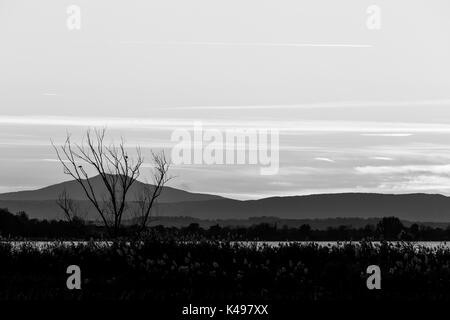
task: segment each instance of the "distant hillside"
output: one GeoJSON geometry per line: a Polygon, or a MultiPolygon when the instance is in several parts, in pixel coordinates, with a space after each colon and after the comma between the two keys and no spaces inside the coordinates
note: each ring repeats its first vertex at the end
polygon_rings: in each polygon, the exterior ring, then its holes
{"type": "MultiPolygon", "coordinates": [[[[0,194],[0,201],[41,201],[56,200],[61,192],[65,190],[73,200],[78,200],[83,201],[87,199],[81,186],[75,181],[70,181],[50,186],[41,189],[29,191],[24,191],[0,194]]],[[[180,202],[199,201],[204,201],[222,199],[222,197],[213,195],[193,193],[169,187],[165,187],[159,199],[160,203],[180,202]]],[[[132,201],[136,200],[136,196],[140,194],[147,187],[151,188],[152,191],[154,187],[151,185],[136,181],[131,188],[127,200],[132,201]]],[[[89,180],[93,187],[100,196],[106,194],[106,189],[100,176],[97,176],[89,180]]]]}
{"type": "Polygon", "coordinates": [[[252,217],[273,217],[289,219],[357,218],[376,218],[388,216],[396,216],[403,220],[416,221],[450,222],[450,198],[442,195],[424,194],[406,194],[402,195],[355,193],[345,193],[341,194],[325,194],[288,197],[275,197],[258,200],[240,201],[227,199],[215,200],[207,202],[197,202],[170,204],[160,204],[160,214],[166,216],[187,216],[205,219],[244,219],[252,217]]]}
{"type": "MultiPolygon", "coordinates": [[[[300,220],[305,219],[366,218],[378,218],[388,216],[395,216],[403,220],[423,222],[450,222],[450,198],[442,195],[424,194],[409,194],[399,195],[358,193],[326,194],[286,197],[274,197],[257,200],[241,201],[223,198],[213,195],[192,193],[172,188],[166,187],[161,196],[158,206],[155,211],[160,217],[188,217],[208,220],[247,219],[253,217],[269,217],[300,220]]],[[[65,189],[73,199],[78,200],[83,210],[88,212],[88,218],[93,220],[98,218],[94,211],[87,201],[81,189],[75,182],[71,181],[47,187],[39,190],[0,194],[0,207],[7,208],[12,212],[25,211],[30,217],[44,219],[56,219],[61,218],[61,212],[54,201],[60,192],[65,189]]],[[[135,201],[135,194],[139,193],[146,185],[141,182],[136,182],[131,191],[130,202],[135,201]]],[[[98,176],[92,180],[95,189],[105,192],[100,180],[98,176]]]]}

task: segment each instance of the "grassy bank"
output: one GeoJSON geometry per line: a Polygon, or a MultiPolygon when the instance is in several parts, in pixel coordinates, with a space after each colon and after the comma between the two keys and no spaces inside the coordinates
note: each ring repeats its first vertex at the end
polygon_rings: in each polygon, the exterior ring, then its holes
{"type": "Polygon", "coordinates": [[[124,299],[220,301],[236,301],[251,300],[278,301],[336,299],[450,299],[450,249],[414,248],[408,244],[396,245],[385,243],[378,246],[367,243],[357,246],[350,244],[338,247],[320,247],[313,244],[307,246],[293,245],[260,248],[205,242],[194,244],[150,241],[139,245],[129,245],[117,243],[110,247],[98,246],[94,243],[82,246],[52,245],[40,250],[32,246],[23,246],[17,250],[6,244],[0,245],[0,299],[91,299],[95,300],[112,299],[124,299]],[[382,273],[382,290],[371,291],[366,288],[366,267],[373,264],[379,265],[382,273]],[[70,265],[77,265],[81,267],[82,290],[68,290],[66,286],[66,268],[70,265]]]}

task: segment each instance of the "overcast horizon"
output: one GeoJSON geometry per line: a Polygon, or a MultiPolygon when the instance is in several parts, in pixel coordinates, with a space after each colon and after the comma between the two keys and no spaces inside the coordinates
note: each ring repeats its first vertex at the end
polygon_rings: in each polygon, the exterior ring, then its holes
{"type": "Polygon", "coordinates": [[[190,129],[200,121],[205,128],[224,130],[231,128],[271,128],[279,131],[279,169],[278,174],[263,176],[256,165],[174,165],[171,173],[177,177],[168,185],[192,192],[210,193],[238,199],[252,199],[275,196],[347,192],[409,193],[417,192],[450,195],[450,39],[449,1],[441,0],[419,1],[374,1],[348,0],[345,4],[330,0],[301,2],[286,0],[207,1],[198,0],[90,2],[86,0],[60,1],[53,0],[33,1],[0,0],[0,189],[0,193],[40,188],[67,180],[49,142],[63,143],[67,131],[73,133],[76,140],[87,127],[107,127],[113,139],[123,135],[130,147],[140,145],[147,157],[152,149],[172,150],[171,132],[181,128],[190,129]],[[71,4],[80,8],[80,30],[69,30],[67,24],[71,4]],[[379,24],[371,27],[374,4],[379,10],[379,24]]]}

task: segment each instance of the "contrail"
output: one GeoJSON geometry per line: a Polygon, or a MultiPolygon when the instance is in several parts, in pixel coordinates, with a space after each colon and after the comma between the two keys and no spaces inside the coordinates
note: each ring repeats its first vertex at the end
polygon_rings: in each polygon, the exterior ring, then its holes
{"type": "Polygon", "coordinates": [[[200,41],[192,42],[156,42],[134,41],[122,41],[119,43],[126,44],[145,44],[157,46],[219,46],[254,47],[252,46],[261,47],[319,47],[342,48],[371,48],[374,46],[370,44],[354,44],[332,43],[323,44],[309,43],[279,43],[257,42],[198,42],[200,41]]]}

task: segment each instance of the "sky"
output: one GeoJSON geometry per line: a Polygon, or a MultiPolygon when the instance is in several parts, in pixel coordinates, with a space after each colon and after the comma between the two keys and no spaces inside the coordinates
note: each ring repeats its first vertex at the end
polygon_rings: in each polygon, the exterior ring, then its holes
{"type": "Polygon", "coordinates": [[[450,3],[446,0],[344,0],[291,1],[287,0],[163,0],[92,1],[82,0],[0,0],[0,192],[34,189],[67,180],[51,146],[50,139],[61,144],[69,131],[77,140],[88,127],[107,127],[111,140],[123,136],[130,147],[140,144],[146,156],[153,150],[165,149],[169,154],[175,145],[170,136],[178,129],[192,130],[195,123],[223,132],[228,129],[265,128],[279,131],[279,171],[272,175],[261,175],[259,167],[251,164],[206,165],[173,164],[171,186],[194,192],[212,193],[239,199],[253,199],[271,196],[345,192],[411,193],[418,192],[450,194],[450,3]],[[73,29],[72,11],[67,11],[72,5],[80,9],[80,29],[73,29]]]}

